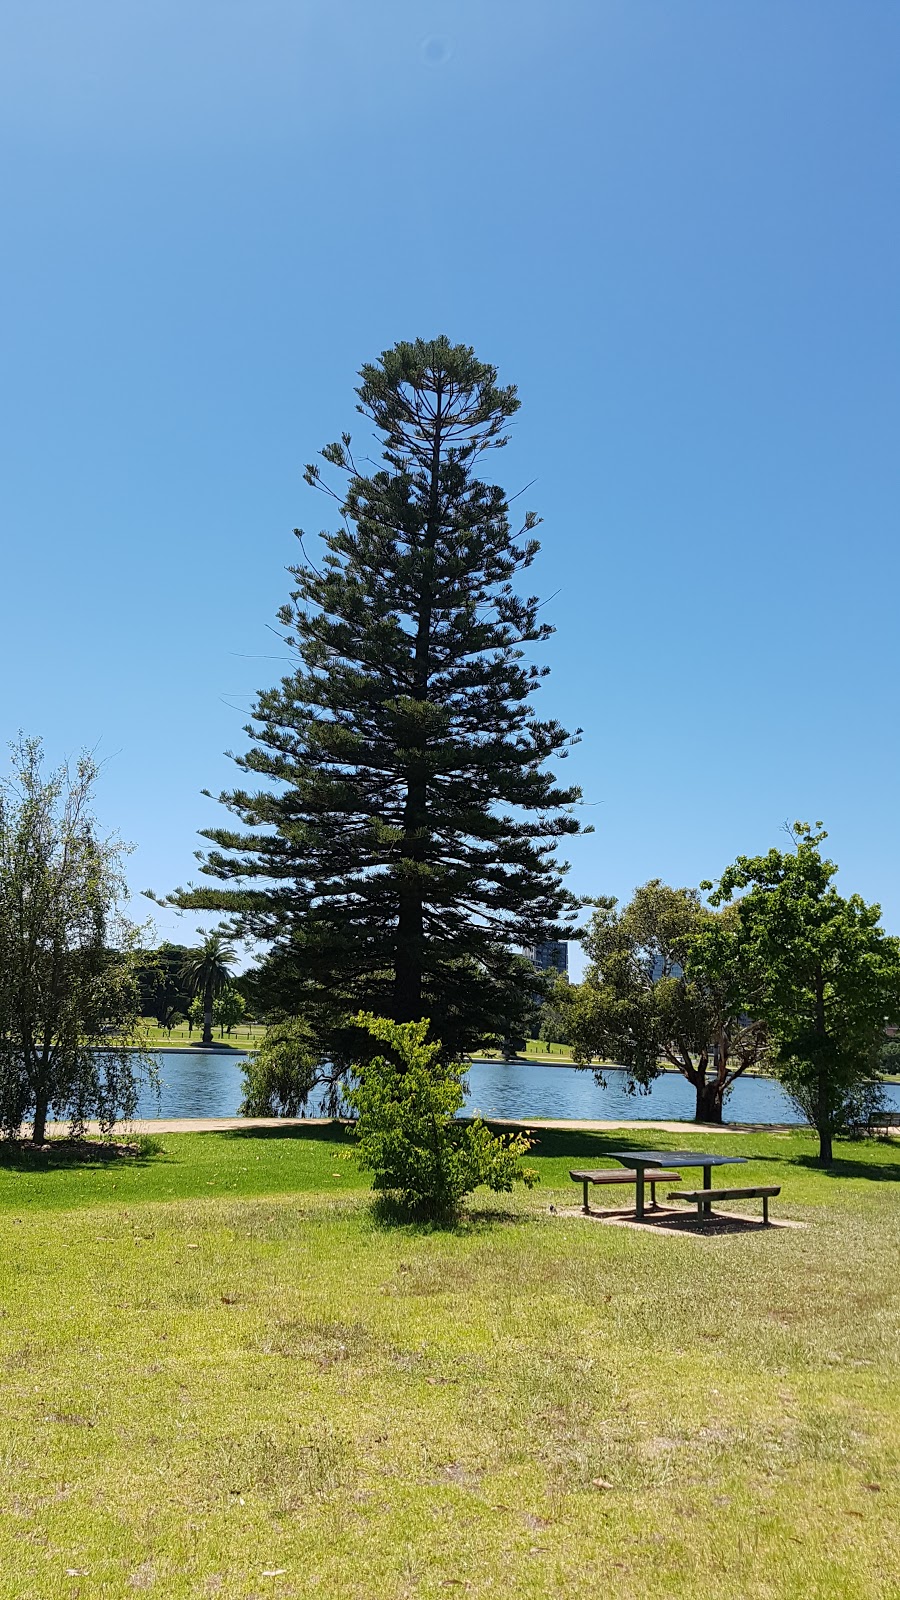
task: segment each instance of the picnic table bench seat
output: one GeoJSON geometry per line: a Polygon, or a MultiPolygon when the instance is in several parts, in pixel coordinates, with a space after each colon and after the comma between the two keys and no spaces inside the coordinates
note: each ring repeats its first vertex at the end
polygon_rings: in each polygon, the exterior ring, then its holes
{"type": "Polygon", "coordinates": [[[768,1204],[770,1198],[780,1194],[780,1185],[712,1189],[708,1188],[692,1191],[678,1191],[669,1194],[668,1199],[696,1204],[698,1216],[709,1216],[712,1203],[725,1200],[761,1198],[763,1202],[763,1225],[769,1225],[768,1204]]]}
{"type": "MultiPolygon", "coordinates": [[[[570,1169],[570,1179],[583,1185],[583,1212],[590,1214],[588,1195],[589,1186],[632,1184],[636,1182],[637,1174],[635,1170],[623,1168],[617,1169],[570,1169]]],[[[673,1170],[653,1168],[647,1171],[646,1179],[651,1189],[652,1204],[656,1207],[656,1183],[661,1182],[680,1182],[680,1173],[673,1170]]]]}
{"type": "Polygon", "coordinates": [[[890,1137],[890,1130],[900,1128],[900,1111],[890,1110],[883,1110],[869,1114],[867,1121],[867,1131],[871,1134],[881,1134],[886,1137],[890,1137]]]}

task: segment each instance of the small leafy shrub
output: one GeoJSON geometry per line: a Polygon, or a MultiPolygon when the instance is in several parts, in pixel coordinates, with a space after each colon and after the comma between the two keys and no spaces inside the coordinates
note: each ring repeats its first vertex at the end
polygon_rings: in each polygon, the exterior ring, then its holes
{"type": "Polygon", "coordinates": [[[357,1066],[358,1082],[346,1097],[357,1116],[357,1158],[361,1167],[373,1174],[373,1189],[399,1202],[405,1209],[431,1217],[451,1215],[462,1198],[480,1185],[508,1193],[519,1180],[531,1188],[537,1175],[520,1164],[532,1143],[524,1134],[497,1137],[481,1121],[461,1122],[454,1119],[464,1103],[465,1062],[443,1060],[440,1042],[427,1042],[428,1020],[400,1024],[364,1013],[354,1020],[387,1049],[357,1066]]]}

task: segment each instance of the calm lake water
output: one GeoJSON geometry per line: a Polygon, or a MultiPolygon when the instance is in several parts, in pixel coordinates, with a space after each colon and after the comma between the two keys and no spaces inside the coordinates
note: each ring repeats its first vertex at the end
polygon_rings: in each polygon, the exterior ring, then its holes
{"type": "MultiPolygon", "coordinates": [[[[536,1063],[474,1062],[468,1073],[469,1093],[466,1110],[497,1118],[648,1119],[691,1119],[694,1107],[694,1092],[678,1073],[665,1073],[656,1080],[648,1094],[628,1094],[625,1072],[610,1068],[605,1089],[598,1086],[591,1073],[536,1063]]],[[[146,1093],[137,1114],[143,1117],[172,1117],[236,1116],[242,1093],[242,1054],[235,1052],[190,1053],[182,1051],[162,1051],[156,1056],[162,1081],[160,1102],[146,1093]]],[[[761,1078],[739,1078],[726,1102],[726,1119],[738,1122],[799,1122],[798,1114],[775,1081],[761,1078]]],[[[900,1111],[900,1085],[887,1085],[885,1098],[891,1107],[900,1111]]],[[[309,1115],[317,1114],[315,1100],[310,1102],[309,1115]]]]}

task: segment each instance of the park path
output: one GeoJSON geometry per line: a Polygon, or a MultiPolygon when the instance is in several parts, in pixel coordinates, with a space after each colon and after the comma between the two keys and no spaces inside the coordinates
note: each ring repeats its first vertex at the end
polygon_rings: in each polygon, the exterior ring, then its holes
{"type": "MultiPolygon", "coordinates": [[[[618,1129],[624,1131],[659,1131],[689,1135],[700,1132],[734,1134],[792,1131],[792,1124],[715,1124],[656,1120],[498,1119],[490,1118],[491,1125],[513,1129],[532,1129],[544,1128],[565,1131],[603,1132],[618,1129]]],[[[286,1129],[294,1127],[327,1126],[334,1118],[278,1118],[200,1117],[181,1118],[139,1119],[119,1126],[119,1132],[137,1135],[247,1131],[254,1129],[286,1129]]],[[[48,1138],[65,1134],[67,1124],[48,1124],[48,1138]]],[[[99,1125],[91,1121],[85,1126],[92,1136],[100,1135],[99,1125]]]]}

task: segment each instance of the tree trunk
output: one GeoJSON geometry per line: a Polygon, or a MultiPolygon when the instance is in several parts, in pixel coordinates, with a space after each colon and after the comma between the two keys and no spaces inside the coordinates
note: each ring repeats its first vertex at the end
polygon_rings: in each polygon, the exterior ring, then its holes
{"type": "MultiPolygon", "coordinates": [[[[420,1020],[423,1014],[424,920],[422,879],[415,876],[401,881],[395,951],[394,1003],[395,1021],[402,1022],[420,1020]]],[[[424,834],[428,824],[428,789],[424,745],[413,756],[407,775],[401,854],[410,863],[424,862],[426,851],[424,834]]],[[[420,596],[413,660],[412,698],[421,703],[427,700],[431,661],[431,632],[434,598],[429,578],[425,575],[420,596]]],[[[440,470],[442,439],[443,393],[438,384],[431,450],[428,514],[423,547],[433,553],[438,538],[440,517],[440,470]]]]}
{"type": "Polygon", "coordinates": [[[820,1165],[827,1166],[831,1164],[833,1159],[832,1126],[831,1110],[829,1102],[827,1074],[822,1070],[819,1075],[816,1115],[816,1127],[819,1139],[819,1152],[818,1161],[820,1165]]]}
{"type": "Polygon", "coordinates": [[[40,1093],[36,1099],[32,1138],[32,1142],[37,1145],[41,1145],[45,1142],[46,1130],[46,1124],[49,1107],[46,1093],[40,1093]]]}
{"type": "Polygon", "coordinates": [[[705,1077],[696,1081],[695,1086],[696,1094],[695,1121],[721,1124],[723,1120],[723,1101],[721,1085],[715,1077],[707,1081],[705,1077]]]}
{"type": "MultiPolygon", "coordinates": [[[[820,1054],[817,1090],[816,1125],[820,1144],[818,1161],[821,1166],[831,1165],[833,1159],[832,1136],[832,1121],[828,1074],[820,1054]]],[[[817,965],[815,977],[816,1012],[816,1030],[820,1043],[823,1053],[827,1036],[824,996],[824,976],[821,965],[817,965]]]]}
{"type": "MultiPolygon", "coordinates": [[[[421,883],[401,883],[395,952],[394,1007],[396,1022],[418,1021],[422,1016],[423,961],[422,957],[424,924],[421,883]]],[[[414,845],[409,850],[408,859],[415,860],[414,845]]]]}
{"type": "Polygon", "coordinates": [[[212,995],[208,990],[204,995],[204,1016],[202,1041],[202,1045],[209,1046],[213,1045],[213,1035],[212,1031],[213,1021],[213,1014],[212,995]]]}

